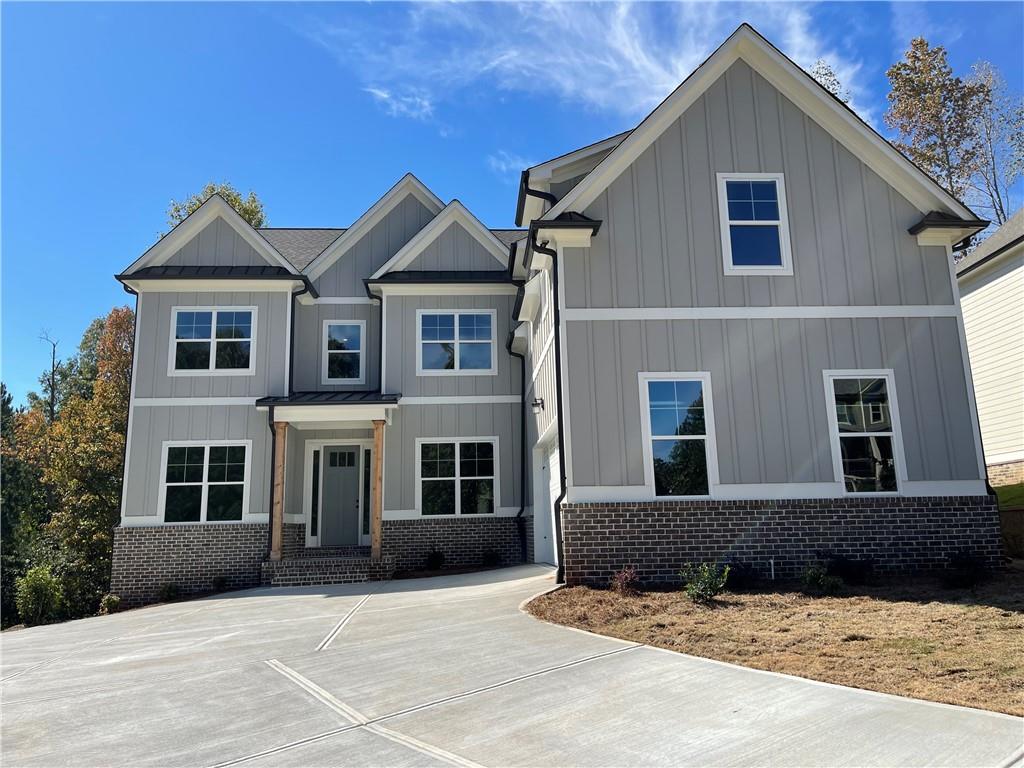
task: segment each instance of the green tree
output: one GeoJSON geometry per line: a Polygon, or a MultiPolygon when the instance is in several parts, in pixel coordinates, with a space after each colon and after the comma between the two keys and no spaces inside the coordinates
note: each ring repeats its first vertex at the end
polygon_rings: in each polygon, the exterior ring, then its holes
{"type": "Polygon", "coordinates": [[[850,96],[849,90],[843,86],[838,76],[830,65],[825,59],[819,58],[812,67],[809,73],[816,81],[837,98],[845,104],[849,104],[850,96]]]}
{"type": "Polygon", "coordinates": [[[167,211],[169,228],[172,228],[197,209],[213,195],[218,194],[239,213],[241,217],[254,227],[258,228],[266,225],[266,219],[263,204],[251,190],[245,198],[232,184],[226,182],[218,183],[210,182],[205,185],[201,192],[192,195],[181,201],[172,200],[167,211]]]}

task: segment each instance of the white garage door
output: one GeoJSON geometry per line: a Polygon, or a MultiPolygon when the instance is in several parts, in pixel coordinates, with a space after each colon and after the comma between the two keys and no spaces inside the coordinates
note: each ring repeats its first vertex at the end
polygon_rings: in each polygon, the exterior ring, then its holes
{"type": "Polygon", "coordinates": [[[554,538],[553,503],[560,493],[560,460],[556,442],[554,449],[546,453],[542,450],[537,452],[537,463],[541,466],[535,475],[534,516],[534,543],[535,561],[557,565],[554,538]]]}

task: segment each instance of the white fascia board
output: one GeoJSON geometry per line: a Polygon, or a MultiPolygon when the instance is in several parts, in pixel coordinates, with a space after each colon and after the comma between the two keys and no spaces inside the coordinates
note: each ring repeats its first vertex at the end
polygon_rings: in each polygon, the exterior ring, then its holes
{"type": "MultiPolygon", "coordinates": [[[[390,411],[398,406],[394,404],[363,405],[340,404],[336,405],[274,405],[274,421],[282,421],[297,425],[305,423],[324,423],[341,424],[347,422],[358,422],[387,419],[390,411]]],[[[257,406],[257,410],[267,410],[269,406],[257,406]]]]}
{"type": "Polygon", "coordinates": [[[388,295],[393,296],[428,296],[493,295],[514,295],[518,292],[519,286],[512,283],[469,283],[387,284],[378,283],[370,286],[372,290],[381,297],[388,295]]]}
{"type": "Polygon", "coordinates": [[[284,267],[293,274],[298,274],[294,266],[255,229],[247,222],[218,194],[214,194],[150,248],[126,269],[124,273],[130,273],[145,267],[161,265],[211,222],[218,217],[223,219],[252,247],[270,264],[284,267]]]}
{"type": "Polygon", "coordinates": [[[616,147],[629,135],[630,130],[621,133],[578,149],[547,161],[529,169],[529,177],[531,182],[535,181],[548,182],[565,178],[570,178],[580,172],[576,167],[584,164],[596,155],[610,152],[616,147]]]}
{"type": "Polygon", "coordinates": [[[525,283],[523,300],[521,306],[517,319],[522,322],[532,322],[536,315],[541,303],[541,293],[543,289],[543,277],[540,272],[531,279],[525,283]]]}
{"type": "Polygon", "coordinates": [[[391,258],[370,277],[375,280],[389,272],[403,270],[432,243],[451,226],[457,223],[484,247],[499,263],[502,267],[507,267],[507,247],[457,200],[453,200],[391,258]]]}
{"type": "Polygon", "coordinates": [[[244,292],[283,292],[288,293],[305,285],[301,279],[282,279],[278,280],[238,278],[234,279],[218,279],[190,278],[174,279],[152,278],[129,278],[121,278],[124,285],[136,292],[158,293],[209,292],[231,291],[244,292]]]}
{"type": "Polygon", "coordinates": [[[444,203],[411,173],[407,173],[322,253],[307,266],[306,273],[311,280],[317,279],[342,255],[355,244],[407,196],[411,194],[436,215],[444,208],[444,203]]]}
{"type": "Polygon", "coordinates": [[[707,90],[736,60],[743,59],[752,68],[921,211],[940,210],[971,220],[975,215],[907,159],[858,117],[770,44],[747,24],[743,24],[671,94],[583,180],[543,216],[550,220],[567,211],[583,211],[707,90]]]}

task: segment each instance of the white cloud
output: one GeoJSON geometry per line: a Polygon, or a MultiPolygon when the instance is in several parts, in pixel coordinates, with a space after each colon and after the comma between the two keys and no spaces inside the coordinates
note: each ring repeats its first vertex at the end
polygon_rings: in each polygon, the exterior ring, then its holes
{"type": "Polygon", "coordinates": [[[429,96],[421,92],[414,92],[396,93],[387,88],[370,86],[362,90],[371,95],[377,103],[382,105],[389,115],[409,117],[415,119],[425,119],[431,117],[433,113],[433,105],[429,96]]]}
{"type": "Polygon", "coordinates": [[[536,164],[534,161],[526,159],[518,155],[500,149],[499,151],[487,157],[487,163],[491,170],[500,176],[506,177],[512,175],[516,176],[523,170],[536,164]]]}

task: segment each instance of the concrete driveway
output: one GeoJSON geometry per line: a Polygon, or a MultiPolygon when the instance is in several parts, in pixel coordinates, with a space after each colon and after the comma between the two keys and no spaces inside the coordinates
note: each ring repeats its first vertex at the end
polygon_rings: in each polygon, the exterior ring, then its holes
{"type": "Polygon", "coordinates": [[[337,587],[254,590],[2,635],[2,756],[5,766],[110,765],[147,766],[410,766],[433,765],[537,766],[744,765],[1007,765],[1021,758],[1024,721],[1012,717],[841,688],[697,659],[541,623],[518,610],[520,602],[552,585],[551,570],[530,566],[462,576],[337,587]]]}

